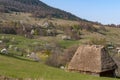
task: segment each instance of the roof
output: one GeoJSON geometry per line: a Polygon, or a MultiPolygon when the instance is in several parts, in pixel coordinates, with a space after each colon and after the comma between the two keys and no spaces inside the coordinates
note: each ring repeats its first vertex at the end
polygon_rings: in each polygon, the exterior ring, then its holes
{"type": "Polygon", "coordinates": [[[110,70],[116,69],[117,67],[116,63],[114,61],[109,54],[105,49],[104,46],[96,45],[91,45],[93,46],[87,45],[83,45],[79,47],[76,52],[69,64],[68,66],[68,70],[83,71],[89,72],[93,72],[98,73],[110,70]]]}

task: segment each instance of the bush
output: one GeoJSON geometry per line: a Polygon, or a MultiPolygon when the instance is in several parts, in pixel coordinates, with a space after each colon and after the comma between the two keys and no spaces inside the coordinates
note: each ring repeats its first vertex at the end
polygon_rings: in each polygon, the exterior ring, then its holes
{"type": "Polygon", "coordinates": [[[50,66],[57,67],[66,66],[70,61],[75,53],[77,48],[78,48],[78,46],[74,46],[72,47],[71,47],[67,49],[63,52],[59,49],[56,49],[49,57],[46,62],[46,64],[50,66]]]}
{"type": "Polygon", "coordinates": [[[8,38],[4,36],[2,36],[1,40],[5,43],[9,43],[10,42],[10,38],[8,38]]]}
{"type": "Polygon", "coordinates": [[[60,67],[61,65],[61,61],[60,63],[61,59],[62,58],[60,58],[62,54],[61,51],[53,51],[55,52],[50,52],[52,53],[48,58],[46,62],[47,65],[55,67],[60,67]]]}
{"type": "Polygon", "coordinates": [[[71,40],[79,40],[80,38],[80,32],[78,27],[74,26],[72,27],[68,27],[64,29],[64,34],[71,37],[71,40]]]}
{"type": "Polygon", "coordinates": [[[68,64],[74,55],[78,47],[79,46],[73,46],[65,50],[63,56],[62,54],[61,64],[64,66],[68,64]]]}
{"type": "Polygon", "coordinates": [[[89,44],[94,45],[105,45],[107,41],[106,40],[105,38],[92,38],[89,43],[89,44]]]}

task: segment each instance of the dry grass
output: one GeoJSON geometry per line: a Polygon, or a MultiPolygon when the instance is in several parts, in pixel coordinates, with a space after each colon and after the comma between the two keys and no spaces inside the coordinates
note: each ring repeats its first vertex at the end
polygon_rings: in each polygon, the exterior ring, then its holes
{"type": "Polygon", "coordinates": [[[30,16],[33,16],[29,13],[16,13],[18,14],[14,13],[0,13],[0,21],[4,22],[11,21],[21,21],[28,24],[36,24],[41,25],[46,21],[52,22],[54,24],[60,25],[64,26],[62,25],[66,26],[70,25],[69,26],[77,24],[80,24],[76,21],[67,20],[52,18],[54,19],[49,19],[49,20],[46,18],[42,19],[44,18],[35,18],[30,16]]]}

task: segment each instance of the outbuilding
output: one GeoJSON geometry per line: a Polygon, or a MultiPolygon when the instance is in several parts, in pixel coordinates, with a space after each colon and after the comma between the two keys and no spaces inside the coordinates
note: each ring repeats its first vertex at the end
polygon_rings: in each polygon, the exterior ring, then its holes
{"type": "Polygon", "coordinates": [[[109,54],[108,51],[103,47],[105,46],[95,45],[90,46],[92,45],[83,45],[79,47],[76,52],[72,59],[68,65],[68,68],[66,68],[70,71],[75,71],[85,74],[89,74],[98,76],[109,77],[114,77],[115,75],[115,70],[117,69],[117,65],[116,64],[109,54]]]}

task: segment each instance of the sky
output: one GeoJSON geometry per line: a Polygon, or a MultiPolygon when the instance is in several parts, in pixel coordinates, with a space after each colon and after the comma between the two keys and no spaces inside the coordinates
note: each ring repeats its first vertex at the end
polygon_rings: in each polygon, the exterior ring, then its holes
{"type": "Polygon", "coordinates": [[[58,8],[71,13],[81,18],[86,19],[91,21],[95,21],[96,23],[96,21],[104,24],[120,24],[120,0],[42,0],[40,1],[44,2],[49,5],[53,7],[58,8]]]}

